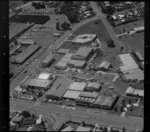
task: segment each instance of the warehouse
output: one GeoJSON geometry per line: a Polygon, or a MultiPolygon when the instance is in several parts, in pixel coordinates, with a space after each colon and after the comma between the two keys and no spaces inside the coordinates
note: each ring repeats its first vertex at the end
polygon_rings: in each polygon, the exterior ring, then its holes
{"type": "Polygon", "coordinates": [[[83,91],[87,84],[84,82],[74,82],[70,84],[68,88],[68,89],[72,90],[83,91]]]}
{"type": "Polygon", "coordinates": [[[61,79],[63,78],[59,78],[54,82],[58,82],[53,85],[55,86],[52,86],[52,88],[48,90],[48,91],[45,96],[46,99],[61,100],[66,91],[67,91],[68,87],[73,81],[69,79],[63,79],[65,78],[61,79]]]}
{"type": "Polygon", "coordinates": [[[43,72],[39,74],[38,78],[40,79],[44,79],[48,80],[51,79],[51,74],[46,72],[43,72]]]}
{"type": "Polygon", "coordinates": [[[85,46],[80,48],[76,51],[76,52],[72,57],[72,59],[79,60],[88,60],[92,53],[92,48],[90,48],[85,46]]]}
{"type": "Polygon", "coordinates": [[[84,69],[86,65],[86,61],[72,60],[71,59],[68,63],[68,66],[75,67],[75,68],[84,69]]]}
{"type": "Polygon", "coordinates": [[[124,80],[131,82],[143,82],[144,80],[144,72],[142,70],[138,69],[136,70],[134,70],[130,71],[122,76],[124,80]]]}
{"type": "Polygon", "coordinates": [[[126,73],[132,70],[138,69],[139,68],[135,61],[129,53],[125,53],[127,54],[123,54],[119,55],[120,60],[122,61],[122,66],[121,64],[120,69],[122,73],[126,73]]]}
{"type": "Polygon", "coordinates": [[[60,61],[56,63],[55,68],[61,70],[65,70],[67,66],[67,63],[63,61],[60,61]]]}
{"type": "Polygon", "coordinates": [[[50,67],[48,66],[52,65],[52,62],[53,64],[55,60],[54,55],[51,54],[47,56],[42,62],[42,66],[45,67],[50,67]]]}
{"type": "Polygon", "coordinates": [[[141,62],[145,60],[144,59],[143,55],[139,52],[133,52],[133,54],[137,60],[141,62]]]}
{"type": "Polygon", "coordinates": [[[114,96],[103,95],[103,94],[99,96],[95,102],[94,105],[96,107],[104,109],[108,109],[111,110],[118,97],[117,94],[112,95],[114,96]]]}
{"type": "Polygon", "coordinates": [[[142,27],[137,27],[133,28],[135,32],[136,31],[137,33],[142,32],[144,31],[144,26],[140,26],[142,27]]]}
{"type": "Polygon", "coordinates": [[[83,132],[81,131],[85,132],[89,132],[92,131],[92,128],[88,127],[78,126],[76,130],[78,132],[83,132]]]}
{"type": "Polygon", "coordinates": [[[97,98],[98,94],[99,93],[93,92],[81,92],[79,96],[81,97],[92,98],[97,98]]]}
{"type": "Polygon", "coordinates": [[[32,79],[28,84],[28,87],[40,89],[48,90],[50,87],[52,83],[50,80],[41,79],[37,78],[34,78],[36,79],[32,79]]]}
{"type": "Polygon", "coordinates": [[[72,44],[83,44],[81,45],[85,44],[88,44],[94,42],[97,37],[97,35],[93,34],[83,34],[81,35],[80,35],[76,37],[72,40],[72,44]]]}
{"type": "Polygon", "coordinates": [[[111,68],[111,64],[109,62],[105,61],[103,61],[99,66],[100,70],[107,71],[111,68]]]}
{"type": "Polygon", "coordinates": [[[63,97],[63,98],[68,99],[73,99],[74,100],[78,98],[81,92],[82,91],[69,90],[67,90],[63,97]]]}
{"type": "Polygon", "coordinates": [[[89,92],[95,92],[93,91],[97,92],[100,91],[101,87],[102,86],[98,83],[94,82],[89,82],[91,83],[88,83],[87,87],[83,90],[89,92]]]}
{"type": "Polygon", "coordinates": [[[23,63],[29,58],[36,52],[40,49],[40,46],[36,45],[32,45],[30,46],[21,53],[16,56],[14,60],[15,63],[22,64],[23,63]]]}
{"type": "Polygon", "coordinates": [[[20,39],[22,40],[17,40],[17,42],[24,46],[32,45],[36,43],[31,39],[22,39],[24,40],[20,39]]]}
{"type": "Polygon", "coordinates": [[[70,49],[60,49],[56,52],[60,54],[65,54],[70,52],[70,49]]]}
{"type": "Polygon", "coordinates": [[[88,107],[93,107],[93,105],[95,101],[95,99],[83,97],[78,97],[76,100],[76,104],[81,106],[85,106],[87,107],[90,106],[88,107]]]}

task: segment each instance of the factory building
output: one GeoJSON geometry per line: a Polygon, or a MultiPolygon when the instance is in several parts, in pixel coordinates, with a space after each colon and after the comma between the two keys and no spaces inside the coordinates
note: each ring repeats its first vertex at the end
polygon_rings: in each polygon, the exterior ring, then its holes
{"type": "Polygon", "coordinates": [[[81,34],[83,35],[79,35],[72,40],[72,44],[82,44],[83,45],[91,43],[95,41],[97,37],[97,35],[95,34],[81,34]]]}
{"type": "Polygon", "coordinates": [[[132,57],[131,54],[127,53],[125,54],[123,54],[119,55],[120,61],[121,59],[122,65],[120,66],[120,70],[122,73],[126,73],[132,70],[135,70],[139,68],[135,61],[132,57]]]}
{"type": "Polygon", "coordinates": [[[110,67],[111,69],[111,64],[109,62],[105,61],[104,61],[99,65],[99,69],[105,71],[109,71],[110,67]]]}
{"type": "Polygon", "coordinates": [[[53,64],[55,60],[54,55],[51,54],[47,56],[42,62],[42,66],[44,67],[48,67],[53,64]]]}
{"type": "Polygon", "coordinates": [[[143,99],[144,95],[144,90],[139,89],[135,89],[131,87],[128,87],[125,93],[126,96],[135,97],[142,97],[143,99]]]}
{"type": "Polygon", "coordinates": [[[86,65],[86,61],[75,60],[71,60],[68,62],[68,66],[69,66],[80,69],[84,69],[86,65]]]}
{"type": "Polygon", "coordinates": [[[100,91],[101,87],[102,88],[100,84],[95,82],[92,82],[88,83],[87,87],[83,90],[89,92],[94,92],[95,91],[96,92],[100,91]]]}
{"type": "Polygon", "coordinates": [[[114,94],[111,96],[106,95],[102,94],[101,96],[100,94],[94,103],[94,106],[98,108],[107,109],[111,110],[118,97],[117,94],[114,94]]]}
{"type": "Polygon", "coordinates": [[[67,99],[76,100],[79,96],[81,92],[82,91],[69,90],[67,90],[63,97],[63,98],[67,99]]]}
{"type": "Polygon", "coordinates": [[[54,82],[58,82],[53,85],[55,86],[52,86],[52,88],[48,90],[49,91],[45,94],[45,98],[48,99],[57,100],[61,100],[63,96],[66,92],[68,88],[68,87],[73,81],[69,79],[65,79],[59,78],[54,82]]]}
{"type": "Polygon", "coordinates": [[[93,107],[93,105],[95,101],[95,99],[93,98],[82,97],[78,97],[76,100],[76,104],[80,106],[93,107]]]}
{"type": "Polygon", "coordinates": [[[14,63],[22,64],[23,63],[29,58],[36,52],[40,49],[40,46],[36,45],[32,45],[28,47],[26,48],[28,49],[26,49],[19,54],[14,58],[14,63]]]}
{"type": "Polygon", "coordinates": [[[70,84],[68,88],[70,90],[83,91],[87,84],[84,82],[74,82],[70,84]]]}
{"type": "Polygon", "coordinates": [[[48,80],[51,79],[51,74],[46,72],[43,72],[39,74],[38,78],[40,79],[44,79],[48,80]]]}
{"type": "Polygon", "coordinates": [[[137,61],[141,62],[145,60],[144,59],[143,55],[139,52],[133,52],[133,54],[137,60],[137,61]]]}
{"type": "Polygon", "coordinates": [[[98,94],[99,93],[93,92],[81,92],[79,96],[81,97],[90,98],[95,98],[93,99],[97,98],[98,94]]]}
{"type": "Polygon", "coordinates": [[[28,87],[29,87],[37,89],[41,89],[48,90],[50,87],[52,83],[50,80],[41,79],[37,78],[35,78],[29,81],[31,82],[28,83],[28,87]]]}
{"type": "Polygon", "coordinates": [[[92,48],[84,46],[84,47],[79,48],[76,52],[72,57],[73,60],[88,60],[91,55],[93,50],[92,49],[92,48]]]}

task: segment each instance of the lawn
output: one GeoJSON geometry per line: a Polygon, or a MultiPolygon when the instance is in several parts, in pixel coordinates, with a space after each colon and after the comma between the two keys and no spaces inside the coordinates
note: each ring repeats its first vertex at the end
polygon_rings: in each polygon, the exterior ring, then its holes
{"type": "Polygon", "coordinates": [[[107,40],[111,38],[109,34],[105,28],[101,20],[96,20],[96,22],[98,22],[99,23],[95,24],[95,21],[93,21],[86,24],[74,32],[77,34],[97,34],[97,35],[100,41],[101,40],[107,40]]]}
{"type": "Polygon", "coordinates": [[[144,34],[142,31],[141,33],[137,33],[132,36],[133,35],[129,36],[128,36],[120,38],[120,39],[124,45],[127,45],[131,50],[136,51],[140,51],[144,56],[144,34]]]}

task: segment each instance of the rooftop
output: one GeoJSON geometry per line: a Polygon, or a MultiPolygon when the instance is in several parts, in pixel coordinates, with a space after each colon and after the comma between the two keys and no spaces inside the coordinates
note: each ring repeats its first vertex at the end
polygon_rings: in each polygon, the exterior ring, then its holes
{"type": "Polygon", "coordinates": [[[93,82],[89,82],[91,83],[88,83],[87,87],[91,87],[94,88],[99,89],[101,85],[99,83],[93,82]]]}
{"type": "Polygon", "coordinates": [[[49,79],[49,78],[51,74],[50,73],[42,72],[44,73],[40,73],[38,77],[40,79],[49,79]]]}
{"type": "Polygon", "coordinates": [[[79,96],[81,92],[82,91],[69,90],[67,90],[63,97],[66,98],[77,99],[79,96]]]}
{"type": "Polygon", "coordinates": [[[76,130],[78,132],[84,131],[85,132],[90,132],[91,130],[92,129],[88,127],[78,126],[76,130]]]}
{"type": "Polygon", "coordinates": [[[84,97],[95,98],[99,95],[98,94],[94,92],[81,92],[80,95],[80,97],[84,97]]]}
{"type": "Polygon", "coordinates": [[[83,91],[87,84],[83,82],[74,82],[71,84],[70,85],[68,89],[72,90],[83,91]]]}
{"type": "Polygon", "coordinates": [[[54,59],[54,55],[50,54],[41,62],[44,63],[48,63],[54,59]]]}
{"type": "Polygon", "coordinates": [[[108,69],[110,65],[110,63],[106,61],[103,61],[100,65],[99,67],[102,68],[102,67],[108,69]]]}

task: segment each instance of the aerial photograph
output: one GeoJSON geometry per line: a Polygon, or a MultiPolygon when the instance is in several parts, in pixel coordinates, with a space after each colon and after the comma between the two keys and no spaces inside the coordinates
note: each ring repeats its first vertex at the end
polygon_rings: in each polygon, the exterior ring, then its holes
{"type": "Polygon", "coordinates": [[[39,131],[78,132],[82,131],[89,132],[144,132],[144,29],[144,16],[145,2],[139,1],[57,1],[43,0],[39,1],[29,0],[9,0],[9,82],[10,87],[9,94],[9,131],[39,131]]]}

